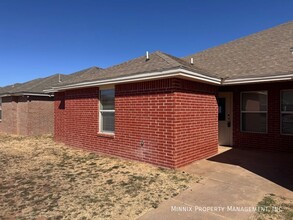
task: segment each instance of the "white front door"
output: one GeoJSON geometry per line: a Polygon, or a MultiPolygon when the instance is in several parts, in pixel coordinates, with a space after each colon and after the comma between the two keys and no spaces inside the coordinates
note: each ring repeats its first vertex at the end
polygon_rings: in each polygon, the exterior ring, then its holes
{"type": "Polygon", "coordinates": [[[218,137],[219,145],[226,146],[232,146],[233,144],[232,135],[233,127],[232,129],[233,123],[232,124],[233,116],[232,106],[233,94],[229,92],[220,92],[218,96],[218,137]]]}

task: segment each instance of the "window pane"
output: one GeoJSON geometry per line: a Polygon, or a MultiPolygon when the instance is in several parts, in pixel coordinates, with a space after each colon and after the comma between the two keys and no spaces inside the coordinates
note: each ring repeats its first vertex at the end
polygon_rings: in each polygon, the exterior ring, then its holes
{"type": "Polygon", "coordinates": [[[293,111],[293,90],[289,91],[282,91],[282,102],[281,100],[282,104],[282,111],[293,111]]]}
{"type": "Polygon", "coordinates": [[[293,134],[293,114],[283,114],[282,117],[282,133],[287,134],[293,134]]]}
{"type": "Polygon", "coordinates": [[[2,110],[0,108],[0,120],[2,120],[2,110]]]}
{"type": "Polygon", "coordinates": [[[218,98],[218,120],[221,121],[225,121],[225,114],[226,116],[225,105],[226,104],[225,100],[226,102],[225,98],[218,98]]]}
{"type": "Polygon", "coordinates": [[[266,131],[266,113],[242,113],[242,131],[256,132],[260,132],[265,133],[266,131]]]}
{"type": "Polygon", "coordinates": [[[267,92],[265,91],[258,91],[260,92],[256,92],[242,93],[242,110],[245,111],[266,111],[267,109],[267,92]]]}
{"type": "Polygon", "coordinates": [[[101,118],[102,116],[101,120],[102,126],[101,124],[102,132],[114,132],[115,124],[115,119],[114,121],[115,115],[115,113],[113,112],[101,112],[101,118]]]}
{"type": "Polygon", "coordinates": [[[101,110],[114,110],[115,106],[114,102],[115,98],[114,89],[111,89],[107,90],[101,90],[100,93],[100,104],[101,110]]]}

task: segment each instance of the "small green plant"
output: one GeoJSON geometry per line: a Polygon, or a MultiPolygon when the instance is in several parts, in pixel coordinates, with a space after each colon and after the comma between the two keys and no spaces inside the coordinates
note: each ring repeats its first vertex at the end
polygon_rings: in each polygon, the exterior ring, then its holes
{"type": "Polygon", "coordinates": [[[293,201],[290,199],[286,198],[282,196],[280,197],[274,194],[269,194],[263,198],[257,205],[257,208],[256,219],[262,220],[269,219],[279,219],[292,220],[293,218],[293,201]]]}

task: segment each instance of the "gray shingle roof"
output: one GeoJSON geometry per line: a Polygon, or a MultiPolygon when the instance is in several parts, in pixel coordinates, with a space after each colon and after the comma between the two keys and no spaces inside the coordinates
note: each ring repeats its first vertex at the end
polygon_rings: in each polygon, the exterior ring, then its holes
{"type": "Polygon", "coordinates": [[[146,60],[146,56],[142,56],[114,66],[110,67],[106,69],[90,69],[82,75],[78,77],[73,77],[69,79],[58,85],[67,85],[98,80],[112,79],[114,78],[135,75],[152,72],[161,71],[178,68],[183,68],[189,70],[196,71],[197,73],[201,73],[210,76],[214,76],[209,72],[195,66],[186,61],[168,54],[158,51],[154,52],[149,55],[149,60],[146,60]]]}
{"type": "Polygon", "coordinates": [[[44,78],[40,78],[23,83],[19,83],[12,85],[6,86],[1,88],[0,93],[1,94],[6,94],[25,93],[35,93],[40,94],[44,93],[43,90],[46,89],[51,88],[53,85],[58,84],[59,80],[59,76],[61,80],[66,78],[68,76],[61,74],[57,74],[44,78]]]}
{"type": "Polygon", "coordinates": [[[183,58],[188,62],[192,56],[194,59],[194,65],[212,72],[216,73],[217,76],[221,78],[237,78],[254,77],[269,76],[293,73],[293,56],[289,49],[293,47],[293,21],[268,29],[236,40],[183,58]]]}
{"type": "Polygon", "coordinates": [[[89,78],[91,78],[99,74],[103,69],[95,66],[89,68],[81,70],[82,71],[75,72],[67,76],[67,78],[60,83],[59,83],[56,85],[53,86],[58,86],[72,84],[84,81],[89,78]]]}
{"type": "Polygon", "coordinates": [[[0,95],[6,94],[27,93],[45,94],[44,90],[52,88],[52,86],[57,86],[62,84],[68,80],[82,78],[85,74],[89,74],[94,73],[92,72],[101,68],[95,67],[91,67],[68,75],[62,74],[57,74],[44,78],[40,78],[23,83],[16,83],[16,84],[3,87],[0,87],[0,95]],[[61,80],[61,82],[58,81],[61,80]]]}

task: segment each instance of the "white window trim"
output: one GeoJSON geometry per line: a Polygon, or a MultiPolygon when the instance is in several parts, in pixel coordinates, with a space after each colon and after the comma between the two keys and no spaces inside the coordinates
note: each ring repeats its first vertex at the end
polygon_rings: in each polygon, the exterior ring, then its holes
{"type": "Polygon", "coordinates": [[[282,92],[287,91],[292,91],[293,93],[293,89],[284,89],[286,90],[281,90],[280,93],[280,134],[283,135],[289,136],[293,136],[293,134],[287,133],[283,133],[283,129],[281,128],[283,128],[282,123],[283,119],[282,121],[282,115],[285,114],[292,114],[293,116],[293,111],[282,111],[282,92]]]}
{"type": "MultiPolygon", "coordinates": [[[[101,99],[100,95],[101,95],[100,91],[104,90],[108,90],[113,89],[114,91],[114,100],[115,98],[115,86],[104,86],[99,88],[99,132],[97,133],[101,134],[114,135],[115,133],[116,132],[102,131],[102,113],[105,112],[114,112],[115,114],[115,108],[114,106],[114,110],[101,110],[101,104],[100,99],[101,101],[100,97],[101,99]]],[[[114,119],[115,121],[115,118],[114,119]]]]}
{"type": "Polygon", "coordinates": [[[260,90],[258,91],[244,91],[240,93],[240,131],[243,133],[249,133],[264,134],[268,134],[268,95],[269,95],[267,90],[260,90]],[[256,93],[258,92],[266,92],[267,94],[266,100],[267,106],[267,110],[265,111],[246,111],[242,110],[242,94],[247,93],[256,93]],[[243,116],[242,115],[246,113],[259,113],[266,114],[266,131],[264,132],[247,131],[243,131],[243,125],[242,127],[243,122],[242,120],[243,116]]]}

